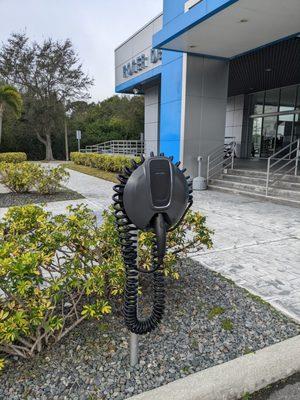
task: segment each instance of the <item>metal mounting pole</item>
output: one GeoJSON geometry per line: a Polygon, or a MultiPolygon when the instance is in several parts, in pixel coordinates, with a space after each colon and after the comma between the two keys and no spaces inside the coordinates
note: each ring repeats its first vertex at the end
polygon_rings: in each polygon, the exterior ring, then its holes
{"type": "Polygon", "coordinates": [[[137,334],[131,333],[130,336],[130,365],[131,367],[135,367],[139,362],[139,339],[137,334]]]}
{"type": "MultiPolygon", "coordinates": [[[[139,339],[137,334],[131,332],[130,335],[130,365],[131,367],[135,367],[139,362],[139,339]]],[[[136,245],[137,257],[137,267],[139,264],[138,245],[138,231],[136,231],[137,237],[136,245]]]]}

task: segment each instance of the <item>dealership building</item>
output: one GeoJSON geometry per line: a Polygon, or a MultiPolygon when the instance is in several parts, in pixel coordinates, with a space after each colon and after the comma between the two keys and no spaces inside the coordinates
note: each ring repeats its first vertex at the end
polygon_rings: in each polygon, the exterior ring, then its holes
{"type": "Polygon", "coordinates": [[[181,160],[192,176],[197,176],[198,156],[203,157],[202,173],[206,174],[208,157],[224,146],[226,140],[236,143],[236,154],[238,161],[252,162],[265,168],[263,161],[292,145],[300,138],[300,0],[164,0],[163,13],[152,20],[117,48],[115,54],[116,92],[143,95],[145,99],[145,120],[144,141],[146,154],[162,152],[181,160]]]}

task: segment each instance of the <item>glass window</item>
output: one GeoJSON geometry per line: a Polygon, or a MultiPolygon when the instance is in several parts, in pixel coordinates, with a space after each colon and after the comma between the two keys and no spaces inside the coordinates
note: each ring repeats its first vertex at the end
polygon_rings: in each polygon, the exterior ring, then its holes
{"type": "Polygon", "coordinates": [[[297,95],[296,110],[299,110],[300,112],[300,85],[298,86],[297,95]]]}
{"type": "Polygon", "coordinates": [[[296,139],[300,139],[300,114],[295,114],[294,130],[294,134],[293,141],[298,140],[296,139]]]}
{"type": "Polygon", "coordinates": [[[266,158],[270,157],[274,152],[275,147],[275,143],[277,128],[277,116],[268,116],[263,119],[263,129],[262,133],[261,150],[261,157],[266,158]]]}
{"type": "Polygon", "coordinates": [[[287,146],[292,141],[292,137],[294,118],[294,114],[288,114],[286,115],[280,115],[278,119],[278,124],[276,142],[276,147],[275,152],[276,152],[287,146]]]}
{"type": "Polygon", "coordinates": [[[256,117],[258,118],[253,118],[252,123],[252,143],[251,156],[256,158],[260,157],[261,138],[262,126],[262,117],[256,117]]]}
{"type": "Polygon", "coordinates": [[[280,100],[280,107],[279,111],[282,112],[288,111],[292,111],[295,109],[295,105],[297,88],[296,86],[292,86],[290,87],[283,88],[281,89],[280,100]]]}
{"type": "Polygon", "coordinates": [[[280,89],[275,89],[273,90],[266,91],[264,113],[273,113],[278,112],[279,96],[280,89]]]}
{"type": "Polygon", "coordinates": [[[251,108],[251,114],[261,114],[263,113],[263,109],[265,92],[257,92],[259,93],[255,93],[252,95],[251,108]]]}

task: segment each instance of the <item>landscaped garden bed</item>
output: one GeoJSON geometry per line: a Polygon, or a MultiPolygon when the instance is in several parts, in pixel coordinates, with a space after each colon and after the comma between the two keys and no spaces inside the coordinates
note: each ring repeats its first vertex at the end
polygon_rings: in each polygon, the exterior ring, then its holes
{"type": "Polygon", "coordinates": [[[0,194],[0,208],[4,208],[13,206],[17,206],[29,204],[47,203],[51,202],[71,200],[81,199],[85,197],[74,191],[65,188],[61,189],[54,194],[44,194],[46,195],[35,193],[24,193],[20,194],[16,193],[4,193],[0,194]]]}
{"type": "Polygon", "coordinates": [[[133,395],[159,386],[196,372],[263,348],[296,335],[300,333],[299,325],[283,316],[267,304],[251,296],[248,292],[200,265],[187,259],[178,266],[180,281],[167,279],[167,307],[162,325],[153,333],[140,338],[140,364],[135,368],[129,367],[128,332],[124,326],[121,309],[121,300],[116,300],[113,304],[113,314],[105,316],[101,322],[93,321],[86,321],[50,350],[46,350],[33,360],[12,359],[0,377],[0,398],[15,400],[64,399],[125,399],[133,395]]]}
{"type": "Polygon", "coordinates": [[[3,161],[0,164],[0,208],[35,203],[44,203],[67,200],[73,200],[83,198],[80,194],[68,189],[64,185],[70,176],[63,166],[49,167],[36,163],[24,162],[23,160],[26,155],[19,153],[3,153],[2,156],[3,161]]]}

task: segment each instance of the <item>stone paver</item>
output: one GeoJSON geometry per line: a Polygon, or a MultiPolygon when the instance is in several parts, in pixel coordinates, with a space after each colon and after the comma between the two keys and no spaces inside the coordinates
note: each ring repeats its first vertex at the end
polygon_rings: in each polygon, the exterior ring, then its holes
{"type": "Polygon", "coordinates": [[[200,210],[207,218],[208,225],[215,230],[214,246],[212,250],[197,254],[193,258],[212,269],[233,280],[241,286],[260,296],[288,315],[300,321],[300,209],[256,200],[241,196],[210,191],[196,193],[194,208],[200,210]]]}

